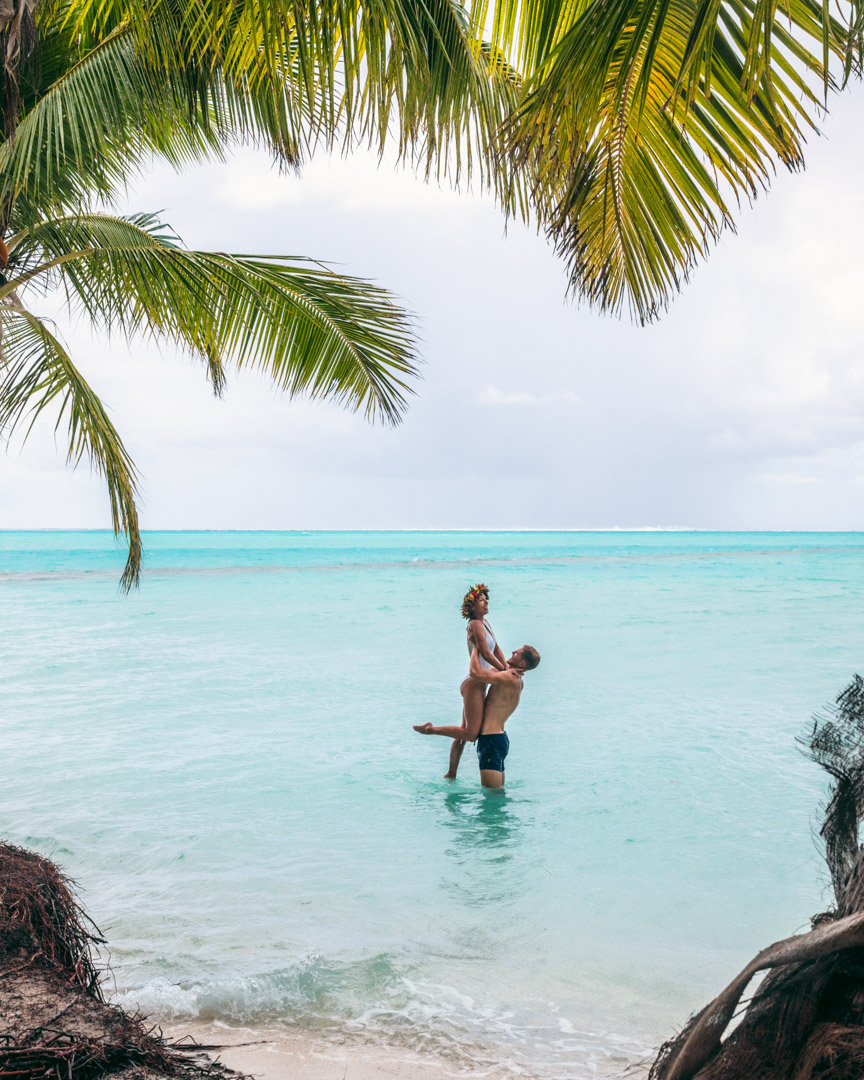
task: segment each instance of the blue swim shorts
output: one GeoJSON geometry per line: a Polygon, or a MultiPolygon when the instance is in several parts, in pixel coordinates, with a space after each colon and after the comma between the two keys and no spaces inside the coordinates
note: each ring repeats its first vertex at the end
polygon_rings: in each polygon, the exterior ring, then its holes
{"type": "Polygon", "coordinates": [[[476,744],[480,770],[491,770],[505,772],[505,762],[509,749],[509,739],[507,733],[498,733],[485,735],[481,734],[478,738],[476,744]]]}

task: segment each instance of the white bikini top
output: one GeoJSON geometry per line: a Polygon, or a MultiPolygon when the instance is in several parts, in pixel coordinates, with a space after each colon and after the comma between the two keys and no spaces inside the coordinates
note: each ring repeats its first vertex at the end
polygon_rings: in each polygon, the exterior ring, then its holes
{"type": "MultiPolygon", "coordinates": [[[[484,621],[484,626],[486,633],[487,646],[490,653],[494,653],[497,643],[496,639],[488,624],[484,621]]],[[[484,669],[491,670],[494,666],[486,661],[484,657],[480,654],[479,659],[480,664],[484,669]]],[[[475,647],[473,644],[469,644],[469,655],[472,654],[475,647]]],[[[470,668],[469,670],[469,678],[470,676],[470,668]]]]}

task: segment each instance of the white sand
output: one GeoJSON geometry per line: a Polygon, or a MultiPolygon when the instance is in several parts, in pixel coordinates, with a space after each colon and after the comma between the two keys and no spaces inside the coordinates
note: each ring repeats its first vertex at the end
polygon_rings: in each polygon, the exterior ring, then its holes
{"type": "Polygon", "coordinates": [[[468,1072],[440,1060],[401,1049],[372,1047],[353,1043],[342,1045],[302,1032],[269,1028],[243,1028],[217,1023],[162,1024],[164,1035],[171,1040],[190,1038],[201,1044],[223,1044],[232,1048],[208,1053],[233,1070],[253,1075],[260,1080],[449,1080],[453,1077],[491,1080],[504,1074],[494,1067],[468,1072]]]}
{"type": "MultiPolygon", "coordinates": [[[[171,1041],[189,1039],[201,1044],[217,1044],[226,1048],[207,1054],[236,1072],[254,1077],[258,1080],[514,1080],[514,1074],[529,1080],[529,1075],[521,1070],[512,1071],[505,1063],[490,1063],[471,1068],[427,1054],[414,1053],[407,1049],[390,1046],[375,1046],[348,1040],[342,1043],[303,1031],[284,1028],[232,1026],[218,1022],[173,1023],[161,1025],[164,1035],[171,1041]]],[[[648,1061],[628,1066],[610,1062],[608,1070],[586,1072],[586,1080],[647,1080],[648,1061]]]]}

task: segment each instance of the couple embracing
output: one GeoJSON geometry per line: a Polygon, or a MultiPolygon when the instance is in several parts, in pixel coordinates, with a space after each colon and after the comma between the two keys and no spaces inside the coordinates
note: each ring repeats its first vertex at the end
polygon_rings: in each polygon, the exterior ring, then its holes
{"type": "Polygon", "coordinates": [[[489,590],[485,584],[478,583],[465,595],[462,605],[462,616],[468,620],[467,637],[469,656],[469,674],[460,687],[463,703],[462,725],[458,726],[434,726],[430,723],[413,726],[421,734],[445,736],[452,739],[449,768],[444,778],[455,779],[465,742],[476,742],[479,762],[481,784],[488,788],[499,788],[504,785],[506,756],[509,750],[509,739],[504,730],[505,724],[519,704],[523,685],[522,678],[525,671],[535,669],[541,660],[535,647],[525,645],[518,649],[506,660],[487,619],[489,608],[489,590]]]}

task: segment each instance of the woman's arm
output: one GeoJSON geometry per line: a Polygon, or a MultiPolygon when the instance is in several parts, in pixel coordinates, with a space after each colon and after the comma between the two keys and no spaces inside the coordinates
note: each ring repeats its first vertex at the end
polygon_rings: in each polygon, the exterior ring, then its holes
{"type": "Polygon", "coordinates": [[[500,671],[506,670],[507,666],[503,656],[499,657],[489,649],[486,637],[486,628],[483,620],[472,620],[469,624],[469,631],[473,639],[475,647],[474,653],[479,652],[480,656],[494,668],[500,671]]]}
{"type": "Polygon", "coordinates": [[[513,672],[509,669],[501,670],[483,668],[480,661],[476,650],[472,655],[469,665],[469,675],[488,685],[492,685],[505,680],[509,681],[513,672]]]}

